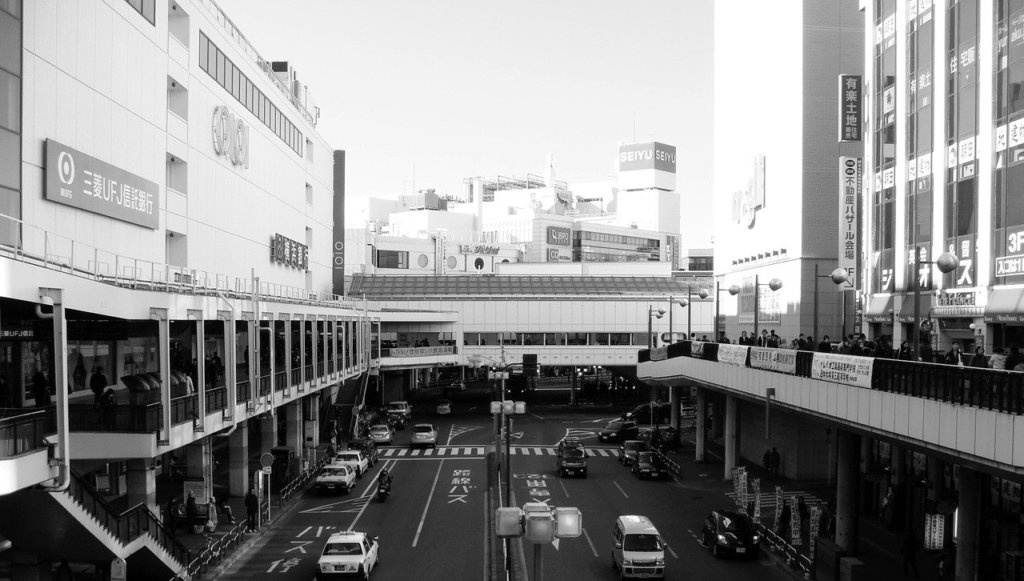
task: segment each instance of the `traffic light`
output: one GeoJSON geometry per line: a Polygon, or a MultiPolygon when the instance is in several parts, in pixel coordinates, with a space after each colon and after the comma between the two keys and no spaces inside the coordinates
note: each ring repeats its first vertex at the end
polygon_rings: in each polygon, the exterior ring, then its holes
{"type": "Polygon", "coordinates": [[[554,509],[555,531],[555,536],[559,538],[574,538],[580,536],[582,529],[582,515],[579,509],[575,507],[557,507],[554,509]]]}
{"type": "Polygon", "coordinates": [[[523,373],[527,376],[535,376],[539,374],[538,354],[523,354],[523,373]]]}
{"type": "Polygon", "coordinates": [[[522,516],[522,510],[517,507],[502,507],[497,509],[496,514],[496,535],[499,537],[514,537],[522,535],[523,531],[522,516]]]}

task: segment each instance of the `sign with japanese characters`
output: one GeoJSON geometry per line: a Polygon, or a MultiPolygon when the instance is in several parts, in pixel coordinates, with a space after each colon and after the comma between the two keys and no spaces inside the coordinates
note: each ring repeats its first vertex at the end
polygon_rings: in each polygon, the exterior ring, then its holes
{"type": "Polygon", "coordinates": [[[46,178],[45,199],[152,229],[159,228],[159,186],[153,182],[76,150],[51,139],[46,139],[46,178]]]}
{"type": "Polygon", "coordinates": [[[944,530],[945,524],[945,515],[939,514],[925,513],[924,548],[925,551],[934,551],[944,549],[945,534],[944,530]]]}
{"type": "Polygon", "coordinates": [[[861,134],[862,118],[862,75],[841,74],[839,78],[839,101],[840,105],[839,118],[839,142],[860,142],[862,138],[861,134]]]}
{"type": "Polygon", "coordinates": [[[995,259],[995,277],[1015,277],[1024,275],[1024,226],[1006,227],[1002,237],[1003,243],[1000,254],[995,259]]]}
{"type": "Polygon", "coordinates": [[[839,206],[838,266],[846,271],[851,281],[857,281],[858,229],[858,195],[862,188],[863,174],[863,166],[862,159],[858,157],[839,157],[839,206]]]}
{"type": "Polygon", "coordinates": [[[795,374],[796,351],[772,348],[750,347],[750,366],[754,368],[767,370],[790,374],[795,374]]]}
{"type": "Polygon", "coordinates": [[[823,353],[815,353],[812,360],[811,373],[811,378],[871,389],[872,367],[872,360],[868,358],[847,355],[823,353]]]}
{"type": "Polygon", "coordinates": [[[271,241],[271,261],[280,263],[285,265],[304,270],[308,268],[308,247],[279,234],[275,234],[271,241]]]}
{"type": "Polygon", "coordinates": [[[718,348],[718,361],[721,363],[746,367],[747,353],[750,347],[730,344],[720,344],[718,348]]]}

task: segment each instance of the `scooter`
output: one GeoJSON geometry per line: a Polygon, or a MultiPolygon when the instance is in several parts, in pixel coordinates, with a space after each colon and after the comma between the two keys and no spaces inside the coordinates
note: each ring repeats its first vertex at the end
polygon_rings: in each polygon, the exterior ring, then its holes
{"type": "Polygon", "coordinates": [[[377,494],[381,502],[385,502],[387,498],[391,492],[391,488],[390,484],[383,481],[378,481],[378,487],[377,494]]]}

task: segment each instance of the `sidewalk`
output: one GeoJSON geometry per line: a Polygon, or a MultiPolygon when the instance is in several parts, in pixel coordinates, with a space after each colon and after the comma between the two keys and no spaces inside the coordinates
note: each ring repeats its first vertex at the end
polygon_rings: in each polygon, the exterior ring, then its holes
{"type": "MultiPolygon", "coordinates": [[[[858,521],[858,554],[852,555],[864,563],[854,579],[869,579],[873,581],[903,581],[914,577],[903,576],[903,562],[899,551],[906,531],[890,531],[885,529],[879,517],[860,513],[858,521]]],[[[835,497],[835,484],[822,481],[797,481],[784,476],[767,473],[761,465],[739,458],[739,465],[746,468],[749,479],[760,478],[762,495],[775,493],[775,486],[781,486],[787,498],[792,491],[800,491],[806,496],[813,496],[828,502],[835,497]]],[[[684,433],[682,445],[679,450],[668,454],[669,458],[679,463],[686,472],[698,465],[701,472],[714,473],[713,466],[723,466],[723,446],[721,441],[708,440],[706,461],[699,465],[693,460],[695,443],[691,434],[684,433]]],[[[917,565],[920,579],[938,580],[938,555],[922,551],[917,554],[917,565]]],[[[784,555],[767,548],[764,553],[781,567],[788,570],[794,579],[803,579],[800,570],[786,565],[784,555]]],[[[836,579],[823,570],[819,549],[818,570],[815,578],[824,581],[836,579]]],[[[732,504],[730,483],[723,482],[723,500],[732,504]]],[[[762,513],[765,523],[774,518],[774,508],[762,513]]],[[[808,554],[807,545],[798,548],[801,554],[808,554]]]]}

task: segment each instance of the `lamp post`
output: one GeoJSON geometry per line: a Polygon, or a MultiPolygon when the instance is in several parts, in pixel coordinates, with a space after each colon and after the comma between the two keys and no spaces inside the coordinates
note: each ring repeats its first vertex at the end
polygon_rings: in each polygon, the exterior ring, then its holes
{"type": "Polygon", "coordinates": [[[653,306],[649,304],[648,311],[648,349],[654,349],[652,317],[662,318],[666,312],[665,309],[660,309],[654,310],[653,306]]]}
{"type": "Polygon", "coordinates": [[[815,262],[814,271],[814,292],[813,315],[813,337],[820,342],[821,338],[818,334],[819,305],[818,278],[830,278],[837,286],[847,282],[849,278],[848,272],[842,268],[837,268],[827,275],[819,275],[819,265],[815,262]]]}
{"type": "Polygon", "coordinates": [[[720,314],[720,293],[724,292],[728,292],[732,295],[736,295],[739,291],[739,287],[735,285],[727,289],[720,289],[720,282],[716,280],[715,287],[715,309],[714,332],[714,340],[717,342],[720,338],[719,324],[720,314]],[[732,292],[733,287],[737,288],[736,292],[732,292]]]}
{"type": "MultiPolygon", "coordinates": [[[[674,304],[678,302],[679,306],[687,308],[687,330],[686,339],[690,340],[692,335],[691,326],[692,318],[691,314],[692,308],[692,304],[693,288],[688,286],[686,298],[682,298],[677,301],[671,295],[669,303],[669,329],[670,343],[674,342],[673,325],[673,319],[672,315],[674,304]]],[[[709,292],[704,289],[700,289],[697,294],[698,298],[705,299],[709,296],[709,292]]]]}
{"type": "MultiPolygon", "coordinates": [[[[755,344],[758,338],[759,326],[759,286],[768,286],[773,291],[777,291],[782,288],[783,284],[782,280],[778,278],[771,279],[769,283],[763,284],[759,283],[759,275],[755,275],[754,290],[754,314],[753,318],[754,328],[754,336],[755,344]]],[[[728,289],[730,294],[737,295],[741,290],[738,285],[733,285],[728,289]]]]}
{"type": "MultiPolygon", "coordinates": [[[[913,360],[917,360],[919,356],[920,328],[920,308],[921,264],[936,265],[943,274],[955,271],[959,264],[959,259],[951,253],[944,253],[938,256],[935,261],[920,261],[920,248],[915,244],[914,250],[915,264],[913,282],[914,288],[913,317],[913,349],[912,354],[913,360]]],[[[926,272],[929,280],[931,274],[930,269],[926,272]]]]}

